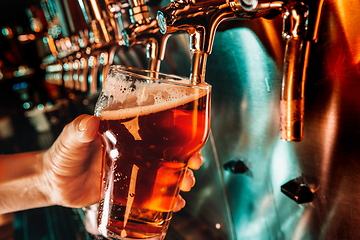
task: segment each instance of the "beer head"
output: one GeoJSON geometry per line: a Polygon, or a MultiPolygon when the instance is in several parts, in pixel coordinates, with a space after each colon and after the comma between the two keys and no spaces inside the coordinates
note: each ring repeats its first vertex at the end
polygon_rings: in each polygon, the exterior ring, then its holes
{"type": "MultiPolygon", "coordinates": [[[[102,91],[95,108],[95,115],[103,119],[124,119],[154,113],[179,106],[195,100],[209,93],[210,89],[210,85],[206,84],[196,86],[190,84],[188,79],[184,77],[180,77],[166,74],[157,73],[157,78],[148,76],[150,71],[136,69],[131,72],[127,69],[125,70],[116,68],[112,68],[110,73],[107,78],[102,91]]],[[[134,70],[132,67],[130,70],[134,70]]]]}

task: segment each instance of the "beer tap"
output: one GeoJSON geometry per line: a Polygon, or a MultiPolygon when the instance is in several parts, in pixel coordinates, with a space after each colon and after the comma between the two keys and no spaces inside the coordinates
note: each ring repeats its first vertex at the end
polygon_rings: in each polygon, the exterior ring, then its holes
{"type": "Polygon", "coordinates": [[[281,139],[289,141],[299,141],[303,139],[303,126],[305,86],[306,72],[311,44],[317,41],[324,0],[312,1],[299,1],[289,0],[284,2],[282,14],[283,18],[283,37],[286,43],[284,61],[282,83],[280,103],[280,135],[281,139]]]}
{"type": "Polygon", "coordinates": [[[283,37],[286,42],[280,105],[280,138],[289,141],[297,141],[302,140],[303,136],[304,87],[306,70],[310,45],[310,41],[316,41],[324,0],[311,1],[301,0],[288,0],[278,1],[256,0],[174,0],[167,7],[159,11],[157,15],[160,31],[165,34],[180,32],[187,32],[190,36],[190,44],[192,55],[192,61],[190,79],[193,84],[198,84],[204,81],[205,75],[207,57],[211,52],[214,38],[217,26],[223,21],[229,19],[241,19],[245,20],[263,17],[269,18],[275,15],[282,14],[283,20],[283,37]]]}
{"type": "Polygon", "coordinates": [[[130,19],[132,24],[123,30],[123,34],[126,45],[130,47],[136,44],[146,45],[146,54],[149,61],[150,59],[148,69],[156,71],[160,71],[160,64],[164,57],[166,44],[169,34],[162,34],[159,29],[158,24],[156,19],[151,20],[150,16],[149,7],[146,5],[144,0],[129,0],[130,10],[129,8],[130,19]]]}
{"type": "Polygon", "coordinates": [[[86,78],[89,86],[85,88],[90,94],[94,94],[101,90],[103,84],[110,66],[112,65],[116,50],[121,46],[125,46],[122,35],[121,2],[110,0],[78,0],[80,6],[83,11],[84,16],[89,22],[90,28],[92,31],[94,39],[94,44],[92,44],[91,48],[87,48],[87,68],[86,72],[87,74],[86,78]]]}

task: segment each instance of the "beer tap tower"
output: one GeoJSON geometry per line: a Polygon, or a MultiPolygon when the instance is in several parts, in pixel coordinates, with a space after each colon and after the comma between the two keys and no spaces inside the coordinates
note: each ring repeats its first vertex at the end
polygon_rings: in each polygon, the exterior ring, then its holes
{"type": "Polygon", "coordinates": [[[190,36],[190,44],[192,55],[192,61],[190,79],[195,84],[203,82],[205,78],[206,63],[208,55],[211,53],[216,29],[221,22],[228,19],[242,19],[247,20],[262,17],[269,18],[281,14],[283,18],[283,37],[286,42],[280,104],[281,117],[280,122],[280,138],[289,141],[298,141],[303,139],[304,92],[305,81],[308,56],[311,42],[316,41],[324,0],[314,1],[289,0],[283,1],[243,0],[235,0],[227,1],[223,0],[209,1],[205,1],[195,0],[191,1],[175,0],[167,7],[159,11],[157,17],[159,24],[160,31],[164,34],[168,34],[178,32],[187,32],[190,36]]]}
{"type": "Polygon", "coordinates": [[[156,20],[151,20],[149,8],[143,0],[129,0],[128,2],[112,1],[105,1],[79,0],[80,5],[84,6],[84,12],[89,20],[92,31],[93,29],[95,42],[93,48],[90,58],[94,62],[90,68],[92,72],[91,76],[97,76],[97,88],[93,84],[90,92],[94,93],[98,91],[105,79],[109,68],[113,63],[115,52],[121,47],[127,46],[129,49],[136,45],[141,45],[146,47],[146,56],[149,60],[149,65],[146,67],[151,70],[160,70],[160,64],[164,57],[166,42],[169,36],[160,33],[156,20]],[[130,23],[127,22],[128,18],[122,17],[121,10],[128,9],[130,23]]]}
{"type": "Polygon", "coordinates": [[[87,91],[91,94],[95,94],[99,92],[106,77],[109,68],[113,62],[115,52],[119,47],[124,46],[124,42],[122,36],[121,3],[116,1],[107,1],[103,0],[99,1],[87,0],[77,0],[83,11],[84,16],[88,21],[93,34],[93,43],[86,53],[88,59],[86,80],[89,84],[87,91]]]}
{"type": "Polygon", "coordinates": [[[130,13],[131,25],[123,30],[123,34],[126,45],[130,47],[138,44],[146,46],[146,55],[149,60],[149,64],[148,69],[150,70],[159,71],[161,62],[164,58],[166,43],[169,36],[168,34],[162,34],[159,29],[158,24],[156,19],[151,19],[150,16],[149,7],[146,5],[144,0],[129,0],[130,7],[129,12],[130,13]]]}

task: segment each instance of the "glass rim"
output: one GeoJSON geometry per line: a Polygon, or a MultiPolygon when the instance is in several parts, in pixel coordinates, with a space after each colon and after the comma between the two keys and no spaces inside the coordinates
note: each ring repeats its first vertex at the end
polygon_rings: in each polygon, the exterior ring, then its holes
{"type": "MultiPolygon", "coordinates": [[[[174,74],[166,73],[159,71],[150,70],[141,68],[134,67],[121,65],[112,65],[109,70],[108,75],[113,71],[117,71],[125,73],[134,75],[144,79],[145,80],[155,80],[161,82],[173,84],[181,86],[197,88],[206,89],[211,88],[210,84],[205,82],[198,84],[194,84],[190,83],[190,78],[188,77],[176,75],[174,74]],[[174,79],[161,79],[162,78],[152,77],[140,74],[141,72],[146,73],[157,73],[161,75],[166,76],[174,79]],[[188,83],[178,82],[175,79],[185,79],[188,80],[188,83]],[[140,72],[139,73],[133,72],[128,70],[132,70],[140,72]]],[[[106,80],[105,83],[106,85],[106,80]]]]}

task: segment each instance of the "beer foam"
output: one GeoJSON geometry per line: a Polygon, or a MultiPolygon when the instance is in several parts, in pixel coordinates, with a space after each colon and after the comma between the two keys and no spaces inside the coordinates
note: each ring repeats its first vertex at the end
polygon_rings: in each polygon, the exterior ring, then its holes
{"type": "Polygon", "coordinates": [[[136,83],[135,91],[133,86],[131,86],[132,82],[127,82],[120,86],[116,85],[115,79],[108,78],[103,92],[112,99],[112,104],[120,103],[120,108],[114,110],[105,108],[97,110],[96,115],[103,119],[111,120],[114,119],[123,119],[150,114],[183,105],[206,95],[208,91],[207,89],[186,87],[177,85],[173,85],[161,83],[136,83]],[[121,105],[125,103],[124,102],[133,107],[121,108],[121,105]]]}

